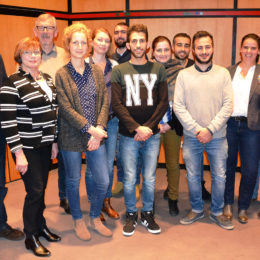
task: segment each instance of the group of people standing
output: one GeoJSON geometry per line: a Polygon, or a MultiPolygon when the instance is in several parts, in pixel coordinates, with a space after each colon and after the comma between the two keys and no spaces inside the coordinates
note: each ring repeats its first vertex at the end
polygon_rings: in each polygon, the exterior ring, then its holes
{"type": "MultiPolygon", "coordinates": [[[[126,209],[126,220],[122,230],[125,236],[133,236],[138,220],[137,197],[138,177],[142,171],[142,199],[143,205],[140,216],[141,223],[150,233],[157,234],[162,232],[154,217],[154,199],[156,168],[161,142],[164,144],[168,185],[163,197],[168,198],[169,212],[172,216],[178,215],[179,155],[182,134],[183,138],[183,155],[187,171],[191,210],[179,223],[190,224],[204,217],[203,200],[211,199],[210,218],[224,229],[233,229],[232,217],[233,213],[235,172],[238,152],[241,158],[241,178],[239,194],[238,216],[240,223],[248,223],[247,213],[256,183],[260,151],[260,68],[257,64],[260,51],[260,38],[255,34],[248,34],[242,39],[240,51],[242,61],[228,70],[212,63],[214,44],[212,35],[205,31],[199,31],[192,38],[183,32],[174,36],[173,43],[165,36],[157,36],[152,43],[152,61],[147,58],[148,32],[146,25],[136,24],[130,27],[122,22],[115,26],[114,37],[117,50],[111,57],[112,36],[106,28],[98,28],[91,32],[83,23],[76,23],[66,28],[63,35],[64,50],[55,45],[54,40],[58,33],[55,18],[48,14],[43,14],[36,19],[34,32],[38,40],[27,37],[18,42],[14,57],[19,66],[18,70],[7,78],[3,65],[1,73],[0,104],[1,130],[9,146],[25,186],[26,192],[23,214],[25,246],[38,256],[50,256],[50,251],[40,243],[39,236],[50,242],[58,242],[62,238],[48,229],[43,213],[45,208],[44,198],[51,158],[59,157],[59,186],[60,206],[72,217],[76,236],[82,240],[91,240],[90,228],[105,237],[111,237],[113,233],[105,224],[104,212],[113,219],[120,219],[119,214],[111,205],[115,153],[122,176],[118,176],[115,194],[123,189],[126,209]],[[88,223],[84,219],[80,206],[79,187],[81,176],[82,153],[85,154],[87,164],[85,176],[85,182],[90,207],[88,223]],[[204,186],[203,175],[203,154],[206,150],[210,162],[212,181],[211,196],[204,186]],[[192,46],[194,61],[188,58],[192,46]]],[[[0,236],[15,240],[23,238],[23,233],[7,225],[3,201],[7,190],[1,180],[1,197],[0,236]]]]}

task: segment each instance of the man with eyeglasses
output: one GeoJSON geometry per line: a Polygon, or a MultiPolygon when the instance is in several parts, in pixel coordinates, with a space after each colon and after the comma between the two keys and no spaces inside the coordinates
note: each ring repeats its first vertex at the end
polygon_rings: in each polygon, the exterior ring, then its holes
{"type": "MultiPolygon", "coordinates": [[[[42,62],[40,66],[40,70],[45,73],[49,74],[54,81],[56,72],[56,71],[68,62],[65,51],[64,49],[55,45],[54,42],[58,34],[58,30],[56,25],[56,21],[55,17],[54,17],[49,14],[42,14],[35,20],[34,34],[39,40],[42,50],[42,62]]],[[[66,194],[65,179],[65,171],[61,155],[59,153],[58,158],[58,182],[60,203],[60,207],[64,208],[65,213],[70,214],[70,210],[66,194]]]]}

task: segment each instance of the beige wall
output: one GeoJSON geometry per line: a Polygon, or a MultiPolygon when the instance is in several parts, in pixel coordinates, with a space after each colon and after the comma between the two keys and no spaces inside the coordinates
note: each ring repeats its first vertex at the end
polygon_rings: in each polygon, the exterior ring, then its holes
{"type": "Polygon", "coordinates": [[[255,33],[259,35],[260,35],[260,18],[238,18],[237,21],[237,29],[238,27],[237,34],[237,39],[236,58],[236,62],[240,60],[240,56],[239,53],[241,40],[243,36],[249,33],[255,33]]]}
{"type": "Polygon", "coordinates": [[[260,8],[260,1],[258,0],[238,0],[238,8],[260,8]]]}
{"type": "MultiPolygon", "coordinates": [[[[33,31],[35,20],[35,18],[18,16],[0,15],[0,27],[1,35],[4,36],[0,42],[0,51],[3,57],[6,69],[8,75],[12,73],[16,70],[16,65],[13,58],[14,54],[14,49],[18,41],[23,38],[28,36],[32,37],[34,36],[33,31]]],[[[58,20],[57,23],[60,33],[58,34],[62,36],[64,28],[68,25],[67,21],[58,20]]],[[[57,45],[61,45],[61,37],[58,36],[57,45]]]]}
{"type": "Polygon", "coordinates": [[[31,8],[44,9],[50,9],[59,11],[63,11],[67,12],[67,0],[25,0],[0,0],[0,4],[15,6],[19,6],[31,8]]]}
{"type": "Polygon", "coordinates": [[[148,26],[149,34],[149,38],[150,44],[154,38],[159,35],[165,35],[172,41],[173,37],[176,33],[183,32],[188,33],[191,37],[199,30],[206,30],[210,32],[213,36],[215,45],[214,52],[214,62],[220,65],[224,66],[228,66],[231,64],[232,34],[232,18],[184,18],[180,19],[145,19],[131,20],[129,25],[136,23],[142,23],[148,26]],[[223,40],[223,35],[226,35],[224,42],[223,40]]]}
{"type": "Polygon", "coordinates": [[[233,8],[233,0],[215,0],[211,1],[207,0],[161,0],[157,1],[145,0],[130,0],[130,9],[135,10],[140,10],[161,9],[197,9],[218,8],[233,8]]]}
{"type": "Polygon", "coordinates": [[[78,12],[100,12],[101,10],[104,11],[111,11],[124,10],[125,8],[125,0],[80,0],[72,0],[72,11],[73,13],[78,12]]]}

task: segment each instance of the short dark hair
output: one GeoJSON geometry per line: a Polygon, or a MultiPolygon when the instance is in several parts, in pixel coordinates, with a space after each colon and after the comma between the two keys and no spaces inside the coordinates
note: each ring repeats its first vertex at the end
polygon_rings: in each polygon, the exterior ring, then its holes
{"type": "Polygon", "coordinates": [[[115,27],[118,26],[125,26],[129,27],[129,25],[125,22],[120,22],[116,24],[115,27]]]}
{"type": "MultiPolygon", "coordinates": [[[[257,34],[251,33],[246,35],[242,38],[240,47],[242,47],[245,40],[250,39],[252,39],[256,41],[258,46],[258,49],[260,49],[260,38],[257,34]]],[[[256,63],[258,63],[259,57],[259,53],[256,58],[256,63]]]]}
{"type": "Polygon", "coordinates": [[[188,34],[184,33],[178,33],[173,37],[173,41],[172,42],[174,46],[175,44],[175,42],[176,38],[180,37],[187,38],[190,40],[191,43],[191,38],[188,34]]]}
{"type": "Polygon", "coordinates": [[[146,26],[143,24],[136,24],[132,26],[128,29],[127,34],[127,42],[130,42],[130,37],[133,32],[137,32],[139,33],[141,32],[145,34],[146,40],[147,42],[148,40],[148,31],[147,26],[146,26]]]}
{"type": "Polygon", "coordinates": [[[206,37],[209,37],[210,38],[212,42],[212,46],[214,46],[213,37],[209,32],[205,31],[199,31],[195,33],[192,40],[192,47],[194,51],[195,47],[195,40],[206,37]]]}

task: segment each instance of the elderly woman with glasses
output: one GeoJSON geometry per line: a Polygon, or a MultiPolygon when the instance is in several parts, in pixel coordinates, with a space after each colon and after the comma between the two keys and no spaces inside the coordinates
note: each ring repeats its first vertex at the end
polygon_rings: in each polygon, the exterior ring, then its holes
{"type": "Polygon", "coordinates": [[[46,221],[43,215],[45,207],[44,199],[50,163],[50,158],[55,158],[58,152],[56,141],[56,111],[57,107],[56,96],[56,92],[50,76],[39,71],[39,66],[41,62],[41,48],[39,42],[28,37],[18,42],[15,49],[14,59],[20,65],[18,71],[11,75],[4,83],[0,90],[0,109],[1,127],[11,151],[16,164],[16,168],[20,173],[26,189],[26,194],[23,211],[24,232],[26,236],[25,244],[26,248],[32,250],[35,255],[40,256],[50,256],[50,251],[41,244],[38,237],[43,237],[50,242],[56,242],[61,240],[60,237],[50,232],[46,225],[46,221]]]}

